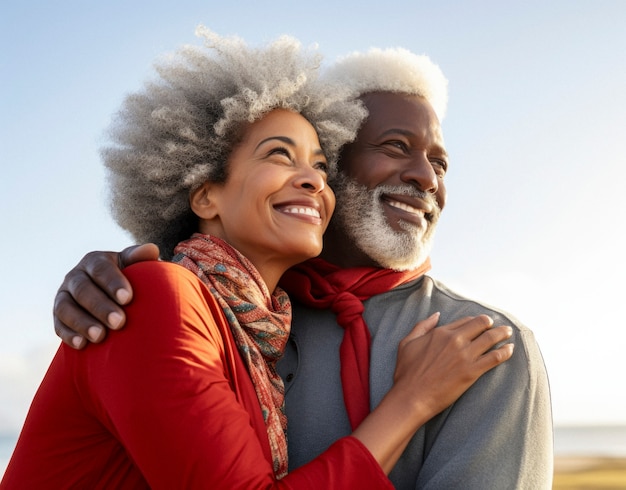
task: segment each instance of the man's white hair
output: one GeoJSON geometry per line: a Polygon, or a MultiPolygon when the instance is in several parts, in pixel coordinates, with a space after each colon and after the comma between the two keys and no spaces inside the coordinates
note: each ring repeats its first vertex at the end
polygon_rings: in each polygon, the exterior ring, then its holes
{"type": "MultiPolygon", "coordinates": [[[[331,182],[337,198],[337,205],[331,226],[341,230],[355,246],[381,267],[397,270],[407,270],[419,266],[427,257],[431,249],[438,213],[426,230],[421,230],[406,223],[401,223],[402,232],[392,229],[384,216],[379,194],[386,188],[367,189],[342,173],[339,161],[340,172],[331,182]]],[[[355,52],[339,59],[327,69],[323,76],[324,80],[350,89],[354,97],[361,97],[369,93],[384,92],[420,96],[429,102],[441,123],[445,115],[448,98],[448,83],[440,68],[425,55],[417,55],[403,48],[381,49],[373,48],[366,52],[355,52]]],[[[408,188],[398,188],[391,191],[397,193],[409,192],[408,188]]]]}
{"type": "Polygon", "coordinates": [[[373,48],[366,52],[355,52],[338,59],[325,72],[324,79],[328,81],[350,89],[358,96],[373,92],[385,92],[402,93],[424,97],[430,103],[441,122],[445,115],[448,99],[448,82],[441,70],[428,56],[415,54],[403,48],[391,48],[385,49],[373,48]]]}

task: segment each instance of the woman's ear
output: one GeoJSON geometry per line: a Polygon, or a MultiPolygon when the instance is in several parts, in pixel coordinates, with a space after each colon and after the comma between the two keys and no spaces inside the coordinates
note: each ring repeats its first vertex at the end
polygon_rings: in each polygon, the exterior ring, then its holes
{"type": "Polygon", "coordinates": [[[207,220],[213,219],[218,215],[218,211],[215,200],[213,198],[216,187],[216,184],[211,182],[206,182],[190,194],[190,206],[192,210],[199,218],[207,220]]]}

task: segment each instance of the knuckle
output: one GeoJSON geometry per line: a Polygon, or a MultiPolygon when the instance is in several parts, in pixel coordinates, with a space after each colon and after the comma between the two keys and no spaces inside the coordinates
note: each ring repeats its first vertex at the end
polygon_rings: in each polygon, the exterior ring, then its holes
{"type": "Polygon", "coordinates": [[[501,348],[494,350],[491,352],[494,359],[495,365],[500,364],[507,360],[510,356],[510,350],[506,348],[501,348]]]}
{"type": "MultiPolygon", "coordinates": [[[[99,276],[104,276],[111,270],[112,264],[116,264],[116,262],[111,260],[102,260],[99,256],[97,261],[96,259],[90,267],[90,271],[92,275],[99,276]]],[[[109,259],[108,255],[106,259],[109,259]]]]}
{"type": "Polygon", "coordinates": [[[53,308],[53,315],[55,318],[55,322],[57,317],[62,318],[64,317],[67,311],[68,307],[68,301],[71,301],[69,293],[64,290],[60,290],[57,294],[54,301],[53,308]]]}
{"type": "Polygon", "coordinates": [[[65,286],[64,289],[68,296],[79,294],[85,281],[86,275],[82,270],[74,270],[67,274],[64,283],[65,286]]]}
{"type": "Polygon", "coordinates": [[[56,322],[55,323],[54,327],[55,333],[64,343],[70,344],[71,338],[75,335],[65,327],[61,324],[56,322]]]}
{"type": "Polygon", "coordinates": [[[53,314],[56,314],[57,310],[62,307],[62,303],[67,293],[65,290],[60,288],[57,292],[54,299],[53,306],[52,311],[53,309],[53,314]]]}
{"type": "Polygon", "coordinates": [[[495,362],[498,363],[502,362],[504,359],[504,355],[503,351],[498,349],[499,350],[496,350],[492,351],[492,357],[493,357],[495,362]]]}
{"type": "Polygon", "coordinates": [[[108,259],[109,253],[101,251],[91,251],[86,254],[80,262],[79,265],[84,264],[96,264],[102,261],[103,258],[108,259]]]}
{"type": "Polygon", "coordinates": [[[493,324],[493,320],[488,316],[483,314],[476,317],[476,321],[480,324],[479,325],[485,328],[490,328],[493,324]]]}
{"type": "Polygon", "coordinates": [[[464,337],[460,334],[456,335],[452,334],[448,335],[448,343],[454,348],[458,350],[460,350],[464,348],[467,344],[467,343],[464,337]]]}
{"type": "Polygon", "coordinates": [[[82,305],[86,299],[89,299],[89,295],[86,291],[86,288],[80,287],[72,289],[72,294],[67,298],[66,304],[69,303],[82,305]]]}
{"type": "Polygon", "coordinates": [[[58,337],[63,338],[63,332],[60,325],[58,324],[56,320],[54,322],[54,329],[55,333],[58,337]]]}

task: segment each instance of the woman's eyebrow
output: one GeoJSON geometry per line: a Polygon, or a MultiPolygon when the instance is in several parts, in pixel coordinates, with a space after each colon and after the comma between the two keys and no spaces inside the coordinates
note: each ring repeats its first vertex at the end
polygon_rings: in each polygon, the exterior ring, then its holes
{"type": "Polygon", "coordinates": [[[265,143],[269,141],[276,140],[282,141],[283,142],[291,146],[295,146],[295,142],[290,138],[285,136],[271,136],[260,141],[256,148],[257,149],[265,143]]]}
{"type": "MultiPolygon", "coordinates": [[[[296,146],[296,143],[291,138],[284,136],[271,136],[260,141],[256,148],[257,149],[268,141],[277,140],[281,141],[291,146],[296,146]]],[[[324,155],[322,148],[317,148],[314,152],[315,155],[324,155]]]]}

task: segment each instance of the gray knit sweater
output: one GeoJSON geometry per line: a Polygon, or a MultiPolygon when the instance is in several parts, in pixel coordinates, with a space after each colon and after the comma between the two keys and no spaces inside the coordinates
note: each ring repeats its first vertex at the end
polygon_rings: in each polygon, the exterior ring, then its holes
{"type": "MultiPolygon", "coordinates": [[[[460,296],[426,275],[418,280],[366,300],[364,317],[372,333],[370,381],[372,406],[376,406],[392,384],[398,342],[412,329],[416,322],[437,311],[441,312],[440,324],[446,324],[460,317],[487,314],[493,318],[496,325],[510,325],[514,330],[515,351],[511,359],[485,374],[455,403],[419,430],[389,476],[397,489],[551,489],[553,465],[552,413],[547,375],[542,357],[532,332],[513,317],[501,311],[460,296]]],[[[340,378],[339,347],[344,333],[329,310],[315,310],[295,304],[292,334],[284,359],[278,365],[286,386],[290,467],[294,469],[318,455],[334,441],[351,432],[343,401],[340,378]]]]}

